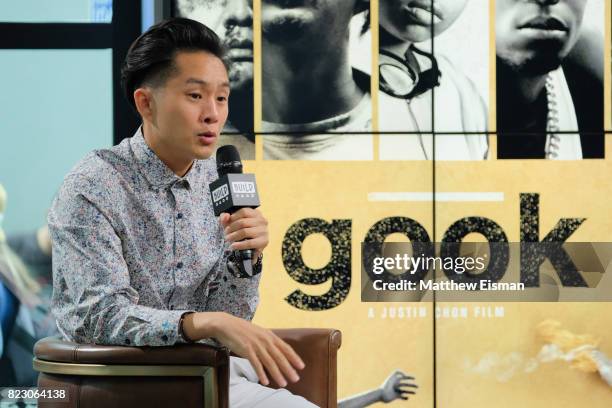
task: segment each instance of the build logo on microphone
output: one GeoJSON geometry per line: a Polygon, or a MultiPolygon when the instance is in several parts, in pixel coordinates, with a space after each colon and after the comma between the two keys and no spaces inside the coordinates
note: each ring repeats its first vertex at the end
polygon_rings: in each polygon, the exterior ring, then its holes
{"type": "Polygon", "coordinates": [[[240,195],[243,195],[253,197],[256,191],[255,183],[247,181],[236,181],[231,183],[232,192],[239,195],[237,197],[244,197],[240,195]]]}
{"type": "Polygon", "coordinates": [[[223,184],[214,190],[212,192],[213,201],[217,204],[224,201],[228,199],[229,193],[229,189],[227,184],[223,184]]]}

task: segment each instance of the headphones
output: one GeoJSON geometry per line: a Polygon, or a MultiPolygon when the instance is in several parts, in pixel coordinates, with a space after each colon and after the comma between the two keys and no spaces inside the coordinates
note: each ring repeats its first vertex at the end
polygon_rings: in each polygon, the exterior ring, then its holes
{"type": "Polygon", "coordinates": [[[383,49],[379,50],[379,78],[380,90],[393,97],[401,99],[409,100],[422,94],[440,85],[439,80],[441,76],[436,59],[433,54],[420,50],[412,44],[403,58],[383,49]],[[427,58],[431,61],[431,68],[420,73],[419,67],[415,68],[408,62],[408,56],[410,52],[421,55],[427,58]]]}

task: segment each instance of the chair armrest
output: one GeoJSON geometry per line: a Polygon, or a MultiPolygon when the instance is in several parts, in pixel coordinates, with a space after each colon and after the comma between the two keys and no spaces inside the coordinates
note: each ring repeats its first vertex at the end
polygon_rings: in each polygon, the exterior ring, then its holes
{"type": "Polygon", "coordinates": [[[290,345],[302,359],[306,365],[305,369],[298,372],[301,380],[296,383],[290,384],[285,388],[293,393],[304,397],[320,407],[325,407],[329,408],[337,406],[337,352],[341,344],[341,332],[334,329],[274,329],[274,333],[290,345]]]}
{"type": "MultiPolygon", "coordinates": [[[[38,382],[39,387],[63,388],[67,389],[68,394],[74,396],[70,406],[173,406],[188,393],[191,402],[185,402],[187,406],[211,406],[225,408],[229,407],[229,354],[227,348],[210,346],[205,344],[181,344],[168,347],[135,347],[80,344],[64,341],[55,337],[48,337],[38,341],[34,347],[34,368],[40,372],[38,382]],[[133,377],[130,381],[124,380],[126,376],[133,377]]],[[[57,406],[41,404],[41,407],[57,406]]]]}
{"type": "Polygon", "coordinates": [[[53,337],[48,337],[40,340],[34,345],[34,355],[40,360],[56,362],[82,364],[125,365],[192,365],[218,367],[228,365],[229,359],[227,348],[219,348],[203,344],[182,344],[166,347],[140,347],[114,346],[87,344],[79,344],[66,341],[53,337]]]}

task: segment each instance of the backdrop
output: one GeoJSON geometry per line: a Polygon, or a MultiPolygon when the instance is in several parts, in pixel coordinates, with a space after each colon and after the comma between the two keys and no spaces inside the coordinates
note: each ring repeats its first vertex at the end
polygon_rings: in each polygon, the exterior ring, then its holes
{"type": "MultiPolygon", "coordinates": [[[[606,197],[612,193],[610,142],[604,134],[610,130],[610,1],[562,1],[542,12],[534,2],[479,0],[434,2],[378,0],[371,1],[175,0],[173,14],[195,18],[213,27],[229,46],[233,104],[225,142],[237,144],[246,160],[246,171],[256,173],[263,205],[261,209],[270,221],[271,241],[267,251],[256,323],[273,327],[333,327],[342,331],[343,342],[339,355],[339,397],[346,398],[377,387],[397,368],[416,377],[419,392],[407,402],[396,400],[390,406],[434,407],[499,407],[579,406],[608,407],[612,404],[612,390],[595,374],[572,369],[564,360],[527,366],[544,345],[535,329],[545,319],[557,319],[568,331],[601,337],[599,348],[612,357],[612,305],[606,302],[518,302],[456,303],[425,301],[362,302],[361,244],[372,227],[388,232],[387,241],[407,241],[412,229],[396,226],[408,218],[421,224],[431,240],[439,242],[452,224],[469,216],[493,221],[510,242],[520,242],[523,232],[541,241],[563,218],[585,218],[575,230],[564,229],[568,242],[612,242],[612,208],[606,197]],[[544,131],[504,128],[512,147],[539,137],[544,150],[547,136],[556,135],[570,156],[564,160],[522,157],[498,158],[498,113],[512,114],[513,107],[500,102],[499,83],[513,78],[497,70],[496,54],[501,54],[509,21],[525,22],[522,13],[559,13],[560,21],[572,21],[576,44],[563,62],[572,61],[593,80],[583,100],[572,91],[584,83],[574,83],[567,70],[554,69],[555,93],[547,87],[545,100],[559,104],[557,127],[551,127],[551,105],[544,104],[544,131]],[[580,118],[565,121],[581,110],[593,115],[595,125],[584,127],[580,118]],[[408,98],[392,97],[389,92],[408,94],[418,85],[423,91],[408,98]],[[539,223],[526,225],[521,210],[539,219],[539,223]],[[531,194],[532,201],[521,204],[521,194],[531,194]],[[424,74],[437,66],[439,76],[424,74]],[[512,8],[527,4],[527,11],[512,8]],[[594,146],[589,157],[586,146],[594,146]]],[[[483,239],[476,232],[470,238],[483,239]]]]}

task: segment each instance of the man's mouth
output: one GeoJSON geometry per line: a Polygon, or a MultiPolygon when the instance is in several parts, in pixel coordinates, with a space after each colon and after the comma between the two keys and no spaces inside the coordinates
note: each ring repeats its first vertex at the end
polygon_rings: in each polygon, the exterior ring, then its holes
{"type": "Polygon", "coordinates": [[[202,132],[197,134],[199,142],[204,145],[210,145],[215,143],[216,137],[216,133],[212,132],[202,132]]]}
{"type": "Polygon", "coordinates": [[[251,39],[237,38],[231,38],[225,42],[228,49],[227,55],[230,60],[234,62],[240,62],[244,61],[251,62],[253,61],[253,45],[251,39]]]}
{"type": "Polygon", "coordinates": [[[518,27],[520,30],[525,29],[540,30],[551,31],[568,32],[569,29],[565,23],[561,20],[551,16],[538,16],[525,22],[518,27]]]}

